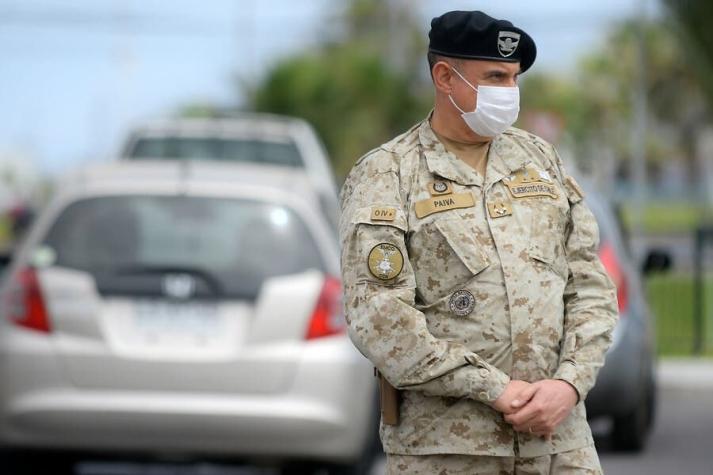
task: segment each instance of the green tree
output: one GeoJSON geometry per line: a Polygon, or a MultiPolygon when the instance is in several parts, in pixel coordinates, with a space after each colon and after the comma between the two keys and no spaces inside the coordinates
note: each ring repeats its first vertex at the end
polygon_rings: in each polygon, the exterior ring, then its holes
{"type": "Polygon", "coordinates": [[[409,10],[392,8],[387,3],[374,0],[355,0],[349,3],[342,18],[344,34],[314,51],[287,58],[275,65],[253,89],[248,91],[249,105],[254,110],[302,117],[312,124],[324,141],[332,159],[336,175],[342,179],[358,157],[409,127],[427,113],[429,98],[424,93],[422,72],[427,69],[422,49],[418,61],[412,49],[414,42],[402,43],[409,48],[400,52],[390,46],[389,24],[397,24],[400,32],[419,31],[409,10]],[[395,60],[394,55],[399,55],[399,61],[395,60]]]}
{"type": "Polygon", "coordinates": [[[523,78],[523,108],[527,110],[540,110],[554,112],[562,116],[580,157],[593,157],[592,149],[604,147],[611,149],[621,163],[630,157],[630,137],[633,118],[633,97],[637,89],[643,88],[648,99],[648,112],[647,157],[651,166],[679,155],[689,161],[689,168],[693,170],[694,148],[696,137],[708,123],[707,110],[700,80],[687,62],[682,60],[685,56],[685,46],[668,20],[647,21],[627,20],[613,28],[603,46],[583,56],[573,77],[569,78],[551,74],[541,74],[523,78]],[[640,74],[639,68],[640,37],[644,46],[644,75],[640,74]]]}
{"type": "Polygon", "coordinates": [[[710,20],[713,16],[713,3],[707,0],[666,0],[665,4],[672,13],[676,20],[677,32],[681,37],[682,47],[681,52],[692,66],[703,86],[704,90],[708,97],[708,102],[713,104],[713,31],[710,27],[710,20]]]}

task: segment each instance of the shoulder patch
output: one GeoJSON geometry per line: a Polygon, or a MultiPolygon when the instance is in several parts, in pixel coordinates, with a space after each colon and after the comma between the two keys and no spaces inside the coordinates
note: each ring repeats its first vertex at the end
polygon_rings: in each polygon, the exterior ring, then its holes
{"type": "Polygon", "coordinates": [[[402,271],[404,263],[403,255],[396,245],[389,243],[379,243],[370,250],[368,257],[368,267],[373,276],[380,280],[390,280],[398,276],[402,271]]]}

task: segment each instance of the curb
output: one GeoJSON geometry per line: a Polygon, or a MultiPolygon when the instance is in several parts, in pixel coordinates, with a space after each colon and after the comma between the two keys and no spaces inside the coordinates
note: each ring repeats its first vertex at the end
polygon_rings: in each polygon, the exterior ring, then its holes
{"type": "Polygon", "coordinates": [[[661,389],[705,390],[713,390],[713,359],[666,359],[658,361],[658,384],[661,389]]]}

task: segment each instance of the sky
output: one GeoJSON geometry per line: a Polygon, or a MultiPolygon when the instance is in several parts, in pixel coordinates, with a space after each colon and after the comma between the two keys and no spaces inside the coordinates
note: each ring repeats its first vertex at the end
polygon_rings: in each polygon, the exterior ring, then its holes
{"type": "MultiPolygon", "coordinates": [[[[209,0],[0,0],[0,160],[22,161],[28,167],[50,176],[87,162],[111,159],[118,151],[124,135],[136,123],[169,115],[182,105],[195,102],[241,105],[240,83],[257,81],[275,61],[317,45],[329,33],[343,0],[209,0]]],[[[579,56],[602,42],[608,30],[618,21],[641,13],[642,7],[650,17],[661,14],[658,0],[599,0],[593,3],[552,0],[467,1],[463,0],[391,0],[411,5],[418,13],[426,37],[431,18],[451,9],[480,9],[496,17],[508,19],[531,34],[538,45],[538,58],[532,70],[572,71],[579,56]]]]}

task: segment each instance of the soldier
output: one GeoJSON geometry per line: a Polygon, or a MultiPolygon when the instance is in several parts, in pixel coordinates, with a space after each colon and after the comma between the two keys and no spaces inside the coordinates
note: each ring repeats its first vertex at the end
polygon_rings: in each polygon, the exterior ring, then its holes
{"type": "Polygon", "coordinates": [[[598,227],[577,183],[567,172],[552,145],[530,133],[511,127],[519,112],[518,76],[533,64],[536,54],[534,41],[525,31],[480,12],[452,11],[432,20],[428,58],[435,90],[435,107],[425,120],[356,161],[342,188],[340,233],[346,316],[351,340],[383,376],[382,388],[397,387],[400,397],[392,415],[383,411],[380,430],[389,474],[602,473],[583,404],[602,364],[617,317],[616,291],[598,258],[598,227]]]}

